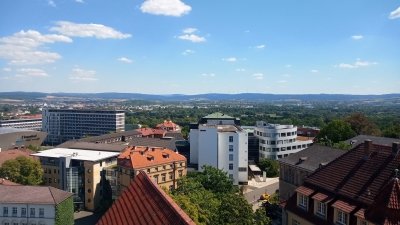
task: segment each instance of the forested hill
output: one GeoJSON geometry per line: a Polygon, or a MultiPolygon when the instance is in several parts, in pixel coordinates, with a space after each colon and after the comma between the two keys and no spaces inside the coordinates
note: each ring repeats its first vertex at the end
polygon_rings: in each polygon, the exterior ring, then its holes
{"type": "Polygon", "coordinates": [[[28,99],[36,99],[50,97],[48,96],[57,97],[84,98],[105,99],[118,99],[141,100],[146,100],[153,101],[151,100],[166,101],[188,101],[199,100],[222,101],[255,101],[259,102],[268,101],[283,101],[290,100],[313,101],[343,101],[366,100],[380,100],[400,98],[400,94],[369,95],[359,95],[337,94],[274,94],[252,93],[228,94],[213,93],[190,95],[177,94],[165,95],[142,94],[138,93],[115,93],[111,92],[103,93],[53,93],[31,92],[0,92],[0,99],[17,99],[21,100],[28,99]]]}

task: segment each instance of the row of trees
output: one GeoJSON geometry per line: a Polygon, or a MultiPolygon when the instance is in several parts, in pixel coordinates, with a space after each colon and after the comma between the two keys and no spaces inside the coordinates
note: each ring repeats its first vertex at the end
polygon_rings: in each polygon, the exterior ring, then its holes
{"type": "Polygon", "coordinates": [[[247,202],[237,187],[232,184],[232,180],[228,178],[227,173],[209,166],[204,166],[202,172],[190,173],[185,177],[181,178],[178,182],[178,188],[169,193],[175,201],[192,219],[196,224],[205,225],[214,225],[237,224],[248,225],[253,224],[262,225],[267,225],[271,223],[270,219],[266,215],[265,210],[260,209],[253,213],[252,207],[247,202]]]}

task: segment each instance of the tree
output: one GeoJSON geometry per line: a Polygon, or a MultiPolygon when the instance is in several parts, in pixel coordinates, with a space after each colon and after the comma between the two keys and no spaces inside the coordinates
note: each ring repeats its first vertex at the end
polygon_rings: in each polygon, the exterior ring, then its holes
{"type": "Polygon", "coordinates": [[[275,177],[279,176],[279,164],[276,160],[268,159],[261,159],[258,164],[261,170],[266,171],[267,178],[268,177],[275,177]]]}
{"type": "Polygon", "coordinates": [[[25,185],[38,185],[42,183],[43,170],[42,169],[39,161],[34,160],[30,158],[21,156],[13,160],[9,160],[5,161],[0,169],[0,176],[9,179],[10,181],[25,185]]]}
{"type": "Polygon", "coordinates": [[[400,139],[400,124],[394,124],[390,126],[385,129],[384,128],[383,135],[384,137],[395,138],[400,139]]]}
{"type": "Polygon", "coordinates": [[[354,132],[359,135],[361,134],[365,135],[369,135],[380,136],[381,132],[375,123],[371,122],[363,113],[357,112],[356,112],[347,117],[346,117],[344,121],[348,123],[351,127],[354,132]]]}
{"type": "Polygon", "coordinates": [[[344,141],[356,135],[356,133],[351,129],[350,124],[342,120],[334,120],[329,123],[323,128],[321,130],[317,137],[319,141],[319,142],[324,143],[330,146],[341,141],[344,141]]]}
{"type": "Polygon", "coordinates": [[[265,207],[260,207],[262,208],[257,209],[253,216],[253,224],[256,225],[270,225],[271,223],[271,221],[269,217],[267,217],[266,212],[266,211],[265,207]]]}

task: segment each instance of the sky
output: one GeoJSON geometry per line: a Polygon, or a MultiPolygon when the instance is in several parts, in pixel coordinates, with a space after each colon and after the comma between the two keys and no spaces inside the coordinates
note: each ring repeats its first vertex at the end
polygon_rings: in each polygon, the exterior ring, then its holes
{"type": "Polygon", "coordinates": [[[83,93],[116,92],[158,94],[241,93],[305,94],[375,94],[400,93],[400,0],[309,0],[303,1],[289,0],[119,0],[0,0],[0,91],[78,92],[83,93]]]}

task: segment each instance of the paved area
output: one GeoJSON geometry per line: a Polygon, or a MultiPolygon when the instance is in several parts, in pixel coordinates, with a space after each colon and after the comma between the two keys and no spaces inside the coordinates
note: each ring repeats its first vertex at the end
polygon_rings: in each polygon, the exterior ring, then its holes
{"type": "Polygon", "coordinates": [[[258,182],[253,179],[252,179],[244,189],[244,196],[248,202],[248,203],[253,205],[253,209],[258,207],[258,201],[261,195],[264,193],[272,194],[276,192],[279,188],[279,178],[267,178],[266,181],[258,182]]]}
{"type": "Polygon", "coordinates": [[[92,212],[86,211],[81,211],[79,212],[75,212],[74,215],[74,224],[77,225],[95,225],[98,220],[100,219],[101,215],[102,214],[97,214],[92,212]]]}

